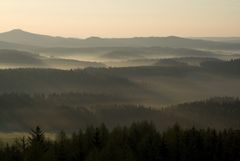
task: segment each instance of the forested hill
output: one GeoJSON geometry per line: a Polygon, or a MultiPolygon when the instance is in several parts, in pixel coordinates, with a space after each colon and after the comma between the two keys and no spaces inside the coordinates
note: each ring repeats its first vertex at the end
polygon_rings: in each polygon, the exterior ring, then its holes
{"type": "Polygon", "coordinates": [[[127,88],[136,88],[134,84],[130,81],[124,78],[118,76],[110,75],[104,75],[100,73],[96,72],[92,72],[87,70],[69,70],[69,71],[49,69],[12,69],[8,70],[0,70],[0,86],[1,92],[11,92],[40,93],[65,92],[69,91],[70,92],[88,92],[99,91],[100,94],[101,91],[116,90],[123,90],[127,88]]]}
{"type": "MultiPolygon", "coordinates": [[[[79,93],[88,93],[97,94],[116,95],[117,97],[124,98],[123,104],[142,104],[148,106],[154,106],[158,107],[164,104],[178,104],[178,103],[218,96],[240,96],[240,82],[239,63],[238,59],[233,61],[210,61],[203,63],[199,66],[182,65],[180,66],[159,66],[137,67],[109,68],[88,68],[81,70],[66,70],[44,69],[16,69],[0,70],[0,93],[20,93],[35,94],[68,93],[72,92],[79,93]]],[[[164,63],[169,63],[168,61],[164,63]]]]}
{"type": "MultiPolygon", "coordinates": [[[[223,77],[227,78],[229,75],[233,77],[240,78],[240,59],[228,61],[205,61],[200,64],[200,67],[186,65],[168,66],[153,66],[113,68],[88,68],[81,70],[67,70],[45,69],[18,69],[0,70],[0,89],[1,93],[6,92],[37,92],[41,93],[50,92],[63,92],[70,91],[77,92],[86,90],[90,90],[94,89],[95,91],[100,88],[115,90],[122,90],[118,87],[125,88],[136,88],[136,84],[133,80],[137,78],[141,80],[145,80],[147,78],[151,78],[153,83],[155,79],[163,77],[171,79],[182,78],[189,78],[194,76],[199,78],[199,80],[206,79],[213,79],[216,77],[223,77]]],[[[164,63],[172,63],[167,61],[164,63]]]]}
{"type": "Polygon", "coordinates": [[[212,72],[223,73],[227,73],[233,75],[240,75],[240,59],[233,59],[235,60],[227,61],[210,61],[202,62],[201,65],[203,67],[212,71],[212,72]]]}
{"type": "Polygon", "coordinates": [[[195,126],[198,128],[205,128],[210,127],[218,129],[229,128],[240,129],[240,100],[236,98],[225,97],[208,99],[209,100],[188,103],[167,107],[162,107],[158,109],[154,109],[150,107],[146,107],[138,105],[125,105],[120,102],[124,100],[115,96],[84,94],[71,93],[59,95],[55,94],[45,96],[47,95],[38,95],[32,96],[24,94],[5,94],[0,96],[0,131],[24,131],[36,125],[40,125],[51,131],[61,130],[72,131],[79,128],[85,127],[88,125],[98,125],[101,123],[105,123],[107,127],[111,128],[118,125],[128,125],[133,122],[146,120],[154,122],[159,130],[163,130],[171,126],[176,123],[178,123],[183,127],[190,127],[195,126]],[[94,101],[96,105],[92,105],[94,101]]]}

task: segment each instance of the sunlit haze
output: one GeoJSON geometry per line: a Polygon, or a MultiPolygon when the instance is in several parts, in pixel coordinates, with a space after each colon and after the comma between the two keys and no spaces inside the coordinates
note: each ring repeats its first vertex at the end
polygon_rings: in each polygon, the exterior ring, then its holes
{"type": "Polygon", "coordinates": [[[91,36],[110,37],[123,37],[146,36],[166,36],[170,35],[183,36],[240,36],[240,0],[139,0],[53,0],[1,0],[0,11],[0,20],[1,18],[0,32],[2,32],[17,28],[37,33],[73,37],[87,37],[91,36]]]}

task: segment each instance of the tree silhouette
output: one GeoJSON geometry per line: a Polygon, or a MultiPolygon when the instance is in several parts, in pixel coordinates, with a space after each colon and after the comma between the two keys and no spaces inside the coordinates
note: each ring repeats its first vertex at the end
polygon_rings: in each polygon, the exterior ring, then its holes
{"type": "Polygon", "coordinates": [[[36,128],[31,130],[30,135],[28,138],[28,142],[29,146],[27,150],[26,161],[43,161],[43,160],[45,156],[44,156],[48,150],[47,144],[45,140],[44,132],[38,125],[36,128]]]}
{"type": "Polygon", "coordinates": [[[196,129],[198,128],[184,129],[177,124],[165,131],[159,132],[152,123],[144,122],[136,123],[129,127],[116,127],[111,130],[108,129],[104,126],[96,127],[92,126],[84,130],[82,130],[69,136],[63,132],[60,132],[55,140],[48,141],[45,139],[44,132],[40,127],[37,127],[33,130],[31,130],[29,138],[27,140],[28,144],[25,143],[24,139],[18,139],[15,143],[2,145],[0,148],[0,161],[114,161],[185,161],[236,161],[240,160],[240,130],[234,130],[232,129],[220,131],[213,129],[196,129]]]}

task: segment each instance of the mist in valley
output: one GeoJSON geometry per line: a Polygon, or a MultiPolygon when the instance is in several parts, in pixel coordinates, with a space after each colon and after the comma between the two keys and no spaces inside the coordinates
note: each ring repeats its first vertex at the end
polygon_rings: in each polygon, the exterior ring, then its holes
{"type": "Polygon", "coordinates": [[[85,128],[89,125],[97,125],[102,122],[110,129],[118,125],[128,126],[134,121],[153,121],[158,130],[165,130],[177,122],[187,128],[193,126],[200,128],[212,127],[220,130],[224,128],[240,128],[239,112],[237,99],[240,95],[240,78],[239,71],[240,45],[237,41],[231,42],[232,39],[188,38],[175,37],[117,38],[112,39],[95,37],[84,39],[56,37],[31,33],[18,29],[0,34],[0,106],[1,110],[0,117],[0,138],[8,141],[26,134],[25,131],[39,124],[50,132],[54,133],[62,129],[68,132],[72,132],[76,129],[85,128]],[[233,111],[228,112],[228,106],[234,106],[233,111]],[[221,106],[221,111],[216,107],[221,106]],[[201,119],[203,113],[205,118],[201,119]]]}
{"type": "MultiPolygon", "coordinates": [[[[178,136],[179,129],[195,129],[204,129],[207,134],[201,137],[205,140],[210,128],[219,131],[226,129],[233,129],[235,134],[240,127],[240,103],[239,99],[240,93],[240,45],[235,43],[172,37],[151,38],[105,39],[100,38],[78,39],[60,38],[30,33],[20,30],[14,30],[0,35],[0,92],[0,157],[15,155],[19,157],[28,158],[32,154],[31,150],[36,148],[32,140],[39,137],[43,140],[35,145],[43,144],[49,148],[67,146],[73,146],[65,141],[84,136],[95,140],[99,137],[99,128],[104,132],[109,131],[109,136],[113,134],[120,129],[140,130],[145,128],[155,130],[159,136],[168,132],[166,136],[171,137],[171,128],[178,136]],[[9,145],[13,150],[7,151],[9,145]],[[79,133],[75,133],[77,129],[81,129],[79,133]],[[19,150],[18,155],[14,148],[19,150]],[[58,140],[65,139],[63,143],[58,140]],[[44,126],[44,131],[39,128],[44,126]]],[[[56,148],[54,151],[47,150],[49,156],[60,156],[51,151],[59,152],[56,148]]],[[[103,147],[104,150],[110,144],[109,139],[103,147]]],[[[38,149],[39,156],[46,153],[38,149]]],[[[169,142],[161,141],[170,146],[169,142]]],[[[90,153],[84,155],[89,156],[94,155],[90,153]]],[[[232,130],[227,135],[232,135],[232,130]]],[[[170,151],[165,154],[170,156],[170,151]]],[[[73,152],[78,148],[72,148],[73,152]]],[[[152,147],[157,148],[160,144],[152,147]]],[[[174,147],[179,145],[174,143],[174,147]]],[[[104,155],[99,151],[99,155],[104,155]]],[[[198,131],[202,134],[203,130],[198,131]]],[[[120,153],[119,157],[124,156],[120,153]]],[[[168,146],[166,149],[171,150],[168,146]]],[[[81,144],[85,146],[85,142],[81,144]]]]}
{"type": "Polygon", "coordinates": [[[240,20],[240,1],[234,0],[193,0],[184,2],[179,0],[146,0],[136,1],[96,0],[92,1],[82,0],[54,0],[48,1],[18,0],[2,0],[0,7],[1,14],[0,39],[0,161],[240,161],[240,20]]]}

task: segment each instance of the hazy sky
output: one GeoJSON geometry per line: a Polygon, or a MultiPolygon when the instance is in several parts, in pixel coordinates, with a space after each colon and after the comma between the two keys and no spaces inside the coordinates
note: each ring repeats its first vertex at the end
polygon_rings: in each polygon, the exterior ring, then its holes
{"type": "Polygon", "coordinates": [[[32,32],[55,35],[73,37],[87,37],[91,36],[112,37],[152,36],[167,36],[171,35],[182,36],[240,36],[240,0],[0,0],[0,32],[18,28],[32,32]]]}

